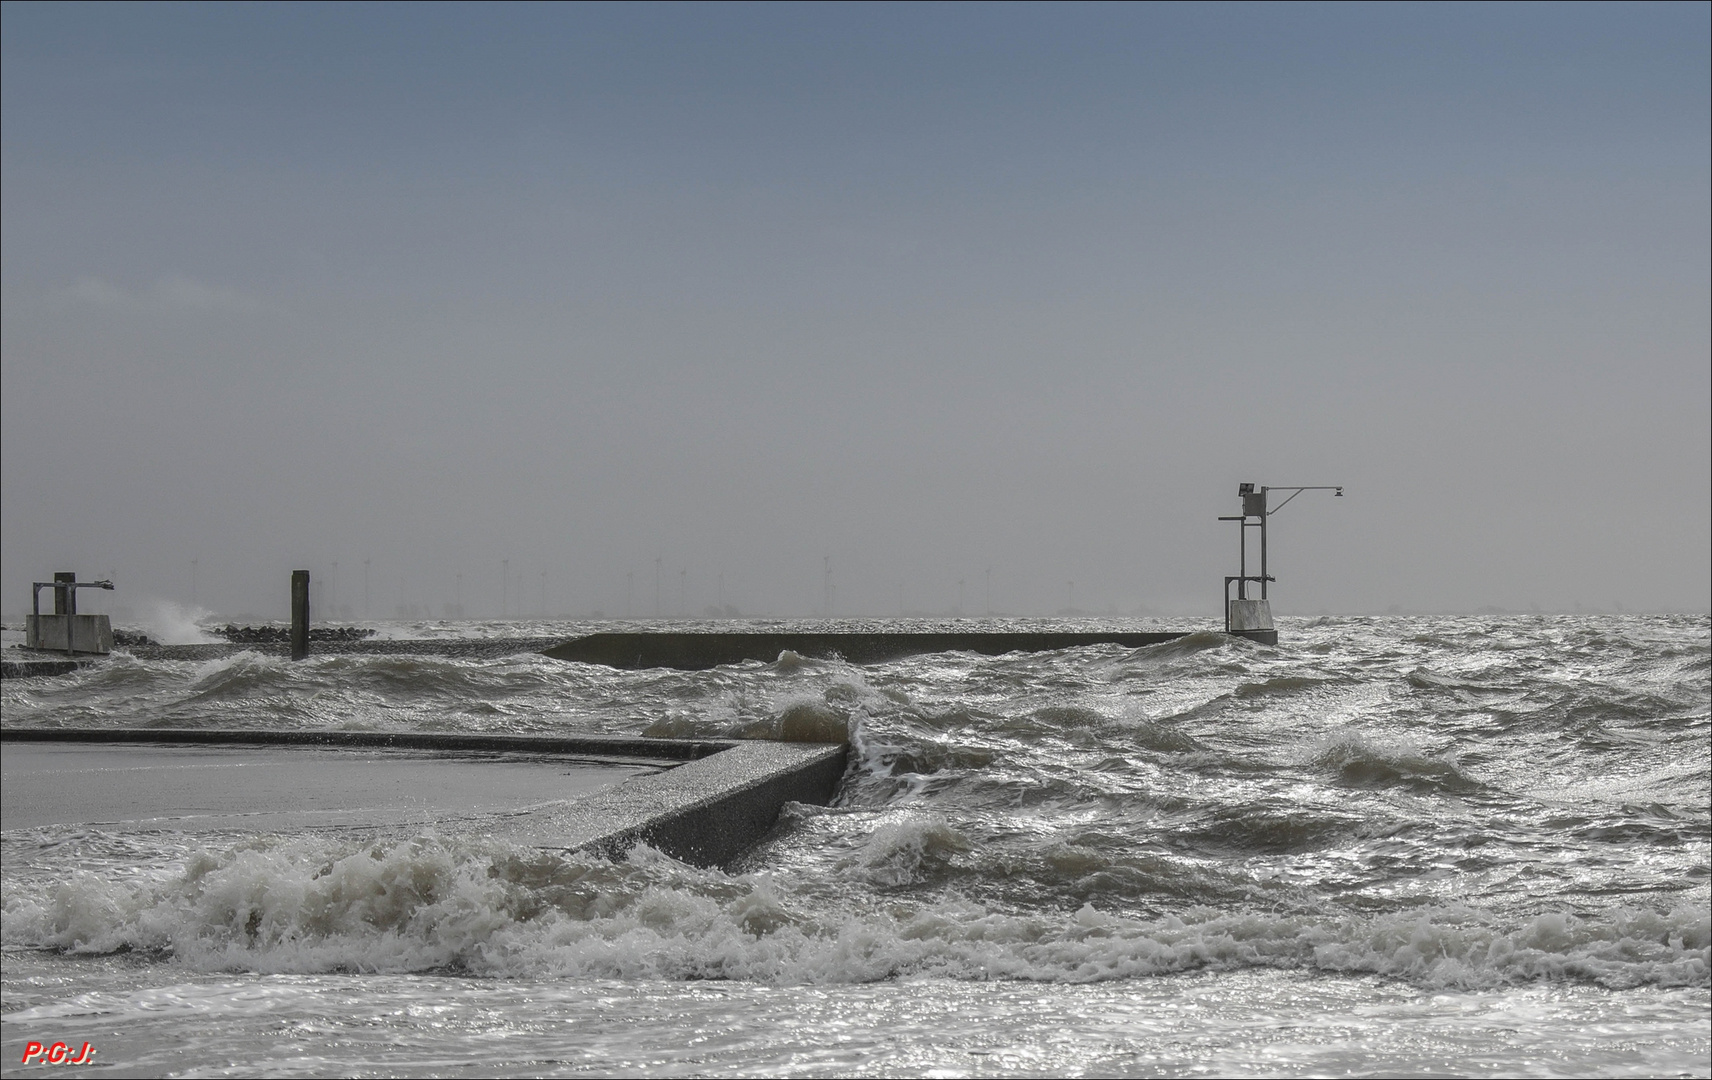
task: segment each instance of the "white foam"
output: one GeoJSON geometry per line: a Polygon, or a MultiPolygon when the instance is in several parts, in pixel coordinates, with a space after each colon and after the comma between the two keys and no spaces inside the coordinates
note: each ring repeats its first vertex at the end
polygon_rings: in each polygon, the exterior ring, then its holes
{"type": "Polygon", "coordinates": [[[963,841],[938,815],[921,814],[883,826],[837,871],[850,887],[763,875],[733,876],[686,866],[644,848],[619,864],[431,835],[375,845],[316,838],[258,840],[221,851],[201,851],[170,872],[121,879],[80,870],[56,881],[15,881],[6,893],[4,944],[103,954],[125,949],[166,954],[197,969],[271,972],[424,971],[451,968],[498,977],[728,978],[786,982],[862,982],[901,976],[1087,982],[1205,969],[1276,968],[1396,977],[1429,987],[1468,989],[1532,982],[1705,987],[1712,929],[1705,909],[1621,910],[1595,916],[1549,913],[1513,921],[1468,908],[1436,907],[1371,917],[1211,911],[1154,921],[1120,916],[1093,908],[1017,914],[949,896],[928,902],[892,905],[870,891],[914,879],[922,863],[954,857],[963,841]]]}

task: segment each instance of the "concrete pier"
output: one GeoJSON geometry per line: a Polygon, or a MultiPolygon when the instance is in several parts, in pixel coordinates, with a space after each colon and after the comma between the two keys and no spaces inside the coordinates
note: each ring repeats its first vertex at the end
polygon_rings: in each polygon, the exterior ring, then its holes
{"type": "Polygon", "coordinates": [[[432,821],[543,848],[586,851],[619,858],[639,841],[697,866],[725,865],[767,835],[785,802],[828,804],[845,772],[846,744],[599,736],[544,736],[328,731],[0,728],[8,800],[26,799],[29,813],[6,811],[6,827],[83,822],[127,827],[128,821],[184,829],[194,821],[210,828],[298,829],[310,825],[382,824],[398,821],[432,821]],[[39,788],[53,798],[25,798],[39,788]],[[288,756],[291,749],[324,751],[288,756]]]}
{"type": "MultiPolygon", "coordinates": [[[[1103,643],[1135,649],[1181,638],[1190,631],[1153,632],[781,633],[660,632],[603,632],[572,639],[545,637],[402,639],[375,638],[316,642],[314,654],[419,655],[483,661],[536,652],[558,659],[631,669],[660,667],[695,670],[750,661],[772,663],[785,651],[812,658],[840,657],[852,663],[874,663],[934,652],[961,651],[985,655],[1056,650],[1103,643]]],[[[289,656],[289,645],[283,642],[123,646],[124,651],[144,660],[205,661],[247,652],[289,656]]],[[[8,649],[1,675],[8,678],[68,673],[89,663],[22,649],[8,649]]]]}
{"type": "Polygon", "coordinates": [[[852,663],[875,663],[928,653],[960,651],[992,656],[1015,652],[1042,652],[1104,643],[1137,649],[1184,637],[1188,632],[1036,632],[898,633],[876,632],[816,633],[762,633],[645,632],[639,633],[596,633],[541,650],[544,655],[561,660],[600,664],[618,668],[668,668],[698,670],[748,661],[772,662],[787,651],[806,657],[842,659],[852,663]]]}
{"type": "Polygon", "coordinates": [[[487,817],[596,792],[662,766],[604,759],[593,761],[547,755],[447,754],[443,752],[345,748],[335,749],[266,745],[140,745],[0,741],[0,804],[7,830],[56,825],[86,825],[112,832],[168,830],[178,832],[295,832],[310,828],[372,827],[405,824],[440,827],[483,822],[487,817]]]}
{"type": "MultiPolygon", "coordinates": [[[[401,639],[376,638],[314,642],[311,656],[334,655],[394,655],[437,656],[468,660],[488,660],[539,652],[566,641],[564,637],[517,637],[513,638],[457,638],[401,639]]],[[[208,661],[247,652],[279,656],[289,656],[289,641],[245,643],[224,642],[180,645],[124,645],[120,650],[144,660],[208,661]]],[[[65,657],[16,648],[5,650],[6,677],[47,672],[20,668],[15,674],[10,665],[35,664],[43,660],[65,661],[65,657]]],[[[78,662],[78,666],[87,666],[88,660],[78,662]]]]}
{"type": "Polygon", "coordinates": [[[561,810],[511,819],[497,835],[534,846],[588,851],[618,858],[640,841],[683,861],[703,866],[724,866],[766,836],[786,801],[826,806],[831,800],[846,769],[847,747],[843,744],[797,744],[757,741],[732,741],[728,749],[660,773],[640,776],[601,794],[573,802],[561,810]]]}

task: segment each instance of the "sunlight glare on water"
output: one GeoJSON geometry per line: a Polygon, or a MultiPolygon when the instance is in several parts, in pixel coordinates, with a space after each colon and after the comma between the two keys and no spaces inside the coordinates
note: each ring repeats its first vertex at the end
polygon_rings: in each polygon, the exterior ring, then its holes
{"type": "Polygon", "coordinates": [[[105,1064],[166,1071],[847,1074],[1707,1075],[1709,938],[1708,623],[1704,616],[1327,619],[1289,623],[1276,649],[1202,633],[1138,651],[1109,646],[997,657],[945,654],[867,666],[795,657],[697,672],[618,671],[545,659],[326,654],[297,665],[255,651],[203,662],[118,658],[64,679],[5,682],[7,725],[313,727],[776,737],[786,716],[823,713],[852,727],[853,761],[834,807],[789,807],[766,842],[726,870],[696,869],[640,848],[625,862],[514,847],[465,824],[192,833],[53,826],[4,831],[4,1048],[18,1055],[25,1040],[101,1038],[105,1064]]]}

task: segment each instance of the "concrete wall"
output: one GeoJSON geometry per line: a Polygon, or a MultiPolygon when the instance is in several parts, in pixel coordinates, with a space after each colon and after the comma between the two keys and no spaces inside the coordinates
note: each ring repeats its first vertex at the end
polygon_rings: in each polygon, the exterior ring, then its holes
{"type": "Polygon", "coordinates": [[[847,748],[842,744],[803,745],[746,740],[721,753],[655,775],[636,778],[607,793],[573,804],[552,820],[531,824],[529,834],[513,837],[545,847],[596,851],[617,859],[642,842],[674,857],[700,866],[724,866],[759,841],[771,829],[786,801],[826,806],[835,793],[846,769],[847,748]]]}
{"type": "Polygon", "coordinates": [[[111,653],[113,647],[113,638],[109,615],[102,614],[58,615],[38,615],[26,615],[26,648],[52,651],[103,654],[111,653]]]}
{"type": "Polygon", "coordinates": [[[1238,599],[1231,601],[1230,616],[1230,628],[1232,632],[1237,632],[1275,629],[1268,600],[1251,599],[1247,600],[1238,599]]]}
{"type": "Polygon", "coordinates": [[[1256,599],[1230,601],[1229,626],[1231,634],[1245,637],[1268,644],[1277,644],[1277,635],[1268,600],[1256,599]]]}
{"type": "Polygon", "coordinates": [[[647,632],[639,633],[596,633],[544,650],[543,654],[558,659],[626,668],[664,667],[697,670],[750,661],[773,662],[785,651],[816,658],[838,657],[853,663],[872,663],[927,653],[961,651],[987,655],[1049,651],[1098,644],[1115,644],[1134,649],[1185,637],[1185,632],[895,633],[767,633],[647,632]]]}
{"type": "Polygon", "coordinates": [[[93,661],[70,659],[8,659],[0,661],[0,678],[11,679],[62,675],[71,673],[90,665],[93,661]]]}

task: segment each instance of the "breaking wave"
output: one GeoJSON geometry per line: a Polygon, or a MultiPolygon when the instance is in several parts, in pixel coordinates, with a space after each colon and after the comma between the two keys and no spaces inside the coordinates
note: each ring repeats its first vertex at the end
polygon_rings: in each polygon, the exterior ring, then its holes
{"type": "Polygon", "coordinates": [[[1475,791],[1483,786],[1479,781],[1463,772],[1455,760],[1445,754],[1430,754],[1407,742],[1379,740],[1356,732],[1346,732],[1328,740],[1315,756],[1315,763],[1335,771],[1343,783],[1366,786],[1404,785],[1456,792],[1475,791]]]}
{"type": "MultiPolygon", "coordinates": [[[[950,896],[927,903],[867,907],[829,901],[824,890],[769,874],[733,875],[690,868],[642,847],[621,863],[427,835],[390,843],[356,844],[301,838],[196,852],[174,873],[143,882],[80,871],[63,880],[14,889],[5,900],[5,946],[97,954],[131,951],[162,955],[196,970],[312,973],[457,971],[492,977],[743,979],[785,983],[862,982],[921,975],[956,979],[1087,982],[1206,969],[1262,967],[1389,976],[1428,987],[1470,989],[1531,982],[1589,983],[1614,988],[1708,985],[1710,926],[1704,908],[1618,909],[1592,916],[1546,913],[1510,921],[1467,906],[1441,906],[1377,915],[1198,910],[1154,920],[1121,916],[1086,905],[1071,911],[1006,912],[950,896]]],[[[927,814],[882,826],[848,861],[843,874],[880,887],[905,883],[968,847],[947,821],[927,814]]]]}

